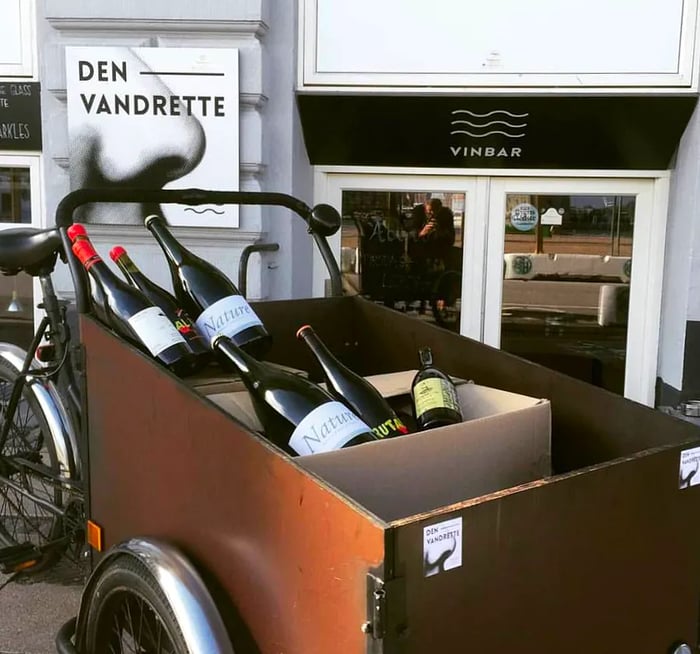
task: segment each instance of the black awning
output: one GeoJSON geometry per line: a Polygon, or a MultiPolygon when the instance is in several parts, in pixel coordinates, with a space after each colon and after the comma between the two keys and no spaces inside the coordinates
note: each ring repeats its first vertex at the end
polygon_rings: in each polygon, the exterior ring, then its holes
{"type": "Polygon", "coordinates": [[[556,97],[396,96],[298,94],[297,98],[308,155],[312,164],[374,166],[497,168],[612,169],[667,169],[697,101],[697,96],[579,96],[556,97]]]}

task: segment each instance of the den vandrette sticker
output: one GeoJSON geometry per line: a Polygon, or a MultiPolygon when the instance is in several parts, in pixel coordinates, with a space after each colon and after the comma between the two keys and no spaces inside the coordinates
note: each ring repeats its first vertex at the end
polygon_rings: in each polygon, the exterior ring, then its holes
{"type": "Polygon", "coordinates": [[[423,530],[423,560],[424,576],[429,577],[460,567],[462,563],[462,518],[461,517],[426,526],[423,530]]]}
{"type": "Polygon", "coordinates": [[[682,489],[697,485],[700,485],[700,447],[682,451],[680,454],[679,477],[679,488],[682,489]]]}
{"type": "MultiPolygon", "coordinates": [[[[127,187],[153,190],[199,188],[227,191],[239,191],[239,87],[238,50],[233,48],[121,47],[66,47],[67,106],[70,156],[70,188],[97,187],[127,187]]],[[[112,205],[87,206],[82,221],[92,223],[142,224],[143,216],[160,211],[171,225],[180,226],[238,227],[238,206],[201,204],[193,206],[165,205],[157,208],[123,205],[117,211],[112,205]]]]}

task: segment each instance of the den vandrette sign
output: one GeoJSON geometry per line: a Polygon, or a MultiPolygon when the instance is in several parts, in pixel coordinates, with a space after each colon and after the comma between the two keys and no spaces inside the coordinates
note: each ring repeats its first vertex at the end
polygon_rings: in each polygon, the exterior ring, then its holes
{"type": "Polygon", "coordinates": [[[308,152],[312,163],[318,165],[409,166],[416,167],[602,169],[667,169],[697,100],[695,96],[527,97],[393,96],[300,94],[297,98],[308,152]]]}
{"type": "MultiPolygon", "coordinates": [[[[202,188],[225,191],[239,191],[239,122],[238,53],[235,49],[95,47],[67,47],[66,52],[67,89],[71,188],[95,187],[170,188],[202,188]]],[[[89,207],[81,220],[96,223],[141,224],[147,213],[161,213],[171,225],[238,227],[238,207],[234,205],[201,205],[193,207],[165,205],[161,207],[89,207]]]]}
{"type": "Polygon", "coordinates": [[[33,82],[13,82],[0,80],[0,150],[17,151],[40,151],[42,147],[41,117],[40,102],[40,90],[39,83],[33,82]]]}

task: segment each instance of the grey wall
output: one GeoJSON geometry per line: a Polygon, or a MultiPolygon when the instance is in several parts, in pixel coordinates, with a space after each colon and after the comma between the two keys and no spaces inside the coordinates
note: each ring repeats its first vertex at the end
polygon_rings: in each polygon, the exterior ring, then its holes
{"type": "MultiPolygon", "coordinates": [[[[296,54],[296,3],[267,0],[239,0],[230,3],[217,0],[131,0],[96,2],[89,0],[38,0],[39,59],[44,120],[45,199],[48,222],[52,224],[55,207],[69,189],[65,67],[65,45],[119,45],[145,47],[238,47],[240,58],[240,188],[244,191],[265,190],[292,194],[307,202],[311,202],[311,174],[296,120],[294,97],[296,54]]],[[[251,256],[248,279],[248,295],[252,298],[286,298],[311,295],[311,267],[299,263],[310,257],[309,241],[301,221],[286,210],[270,207],[241,207],[240,229],[180,228],[174,231],[186,244],[224,270],[235,282],[238,278],[238,264],[241,250],[250,243],[273,241],[281,245],[278,253],[251,256]]],[[[99,250],[104,253],[117,242],[128,248],[144,271],[160,284],[170,286],[160,251],[142,227],[96,225],[89,230],[99,250]]],[[[73,287],[65,270],[57,275],[57,288],[67,295],[73,287]]]]}

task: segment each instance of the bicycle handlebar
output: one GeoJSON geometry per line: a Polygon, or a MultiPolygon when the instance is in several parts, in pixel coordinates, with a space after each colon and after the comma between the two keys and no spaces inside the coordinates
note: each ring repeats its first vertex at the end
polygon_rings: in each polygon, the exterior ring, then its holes
{"type": "Polygon", "coordinates": [[[123,203],[185,204],[189,205],[210,204],[273,205],[286,207],[298,214],[307,224],[308,229],[320,251],[330,275],[332,296],[342,295],[342,280],[338,264],[326,239],[340,228],[340,217],[336,209],[326,204],[320,204],[312,208],[296,198],[287,194],[262,192],[214,191],[199,189],[159,189],[155,190],[120,188],[86,188],[70,192],[60,201],[56,210],[56,221],[68,258],[68,263],[75,286],[77,310],[81,313],[87,313],[90,307],[85,277],[82,273],[79,262],[72,256],[71,245],[66,230],[73,222],[73,214],[78,207],[90,203],[106,202],[123,203]]]}

